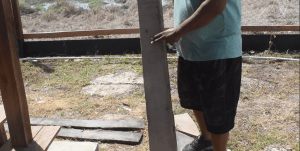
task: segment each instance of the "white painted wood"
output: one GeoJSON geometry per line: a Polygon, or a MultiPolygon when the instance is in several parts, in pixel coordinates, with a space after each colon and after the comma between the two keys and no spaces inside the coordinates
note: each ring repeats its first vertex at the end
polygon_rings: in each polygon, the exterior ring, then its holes
{"type": "Polygon", "coordinates": [[[161,0],[138,0],[139,21],[140,25],[141,48],[142,52],[143,71],[144,81],[144,85],[146,102],[148,123],[149,139],[149,145],[151,151],[176,151],[177,147],[176,136],[175,132],[174,117],[172,111],[169,77],[167,60],[166,43],[165,41],[157,44],[151,44],[150,42],[152,37],[164,29],[162,7],[161,0]]]}

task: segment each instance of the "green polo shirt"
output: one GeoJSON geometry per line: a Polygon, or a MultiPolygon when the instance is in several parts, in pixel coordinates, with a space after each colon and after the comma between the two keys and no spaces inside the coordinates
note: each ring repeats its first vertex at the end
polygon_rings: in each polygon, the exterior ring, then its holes
{"type": "MultiPolygon", "coordinates": [[[[211,23],[204,27],[185,34],[179,41],[175,43],[176,50],[178,55],[182,57],[186,60],[193,61],[203,61],[223,59],[230,58],[234,58],[238,57],[242,55],[242,49],[241,26],[241,0],[227,0],[227,4],[225,10],[214,19],[211,23]]],[[[184,21],[192,15],[199,7],[204,0],[174,0],[174,26],[177,27],[184,21]]]]}

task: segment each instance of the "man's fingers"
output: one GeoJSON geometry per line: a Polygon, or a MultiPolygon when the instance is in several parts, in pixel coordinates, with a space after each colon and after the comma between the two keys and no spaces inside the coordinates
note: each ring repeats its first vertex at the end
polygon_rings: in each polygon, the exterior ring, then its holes
{"type": "Polygon", "coordinates": [[[158,38],[160,39],[156,39],[151,42],[151,44],[154,44],[159,42],[163,40],[165,38],[163,37],[158,38]]]}
{"type": "Polygon", "coordinates": [[[154,36],[154,39],[156,39],[162,36],[163,32],[159,33],[154,36]]]}

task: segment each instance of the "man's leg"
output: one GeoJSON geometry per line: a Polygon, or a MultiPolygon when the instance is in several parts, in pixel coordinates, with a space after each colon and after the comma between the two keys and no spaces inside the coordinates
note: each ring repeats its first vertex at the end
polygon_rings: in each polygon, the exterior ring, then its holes
{"type": "Polygon", "coordinates": [[[211,140],[212,142],[213,147],[213,151],[226,151],[227,144],[229,135],[229,132],[222,134],[213,134],[209,132],[208,131],[206,127],[203,115],[203,113],[199,111],[195,110],[193,110],[195,116],[197,120],[197,122],[200,128],[201,133],[204,137],[204,140],[211,140]]]}
{"type": "Polygon", "coordinates": [[[214,134],[210,133],[212,143],[213,149],[213,151],[226,151],[227,149],[226,150],[229,134],[229,132],[222,134],[214,134]]]}
{"type": "Polygon", "coordinates": [[[193,110],[195,116],[197,120],[197,122],[200,128],[201,133],[203,136],[205,141],[206,140],[211,140],[211,138],[210,134],[207,129],[205,123],[203,115],[203,113],[199,111],[195,110],[193,110]]]}

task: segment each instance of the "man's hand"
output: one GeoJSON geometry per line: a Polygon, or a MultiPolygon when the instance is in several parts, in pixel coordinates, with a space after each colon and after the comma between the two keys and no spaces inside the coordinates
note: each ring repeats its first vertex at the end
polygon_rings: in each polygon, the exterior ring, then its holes
{"type": "Polygon", "coordinates": [[[171,44],[171,45],[178,41],[182,36],[178,31],[178,29],[176,28],[171,28],[169,29],[157,34],[157,35],[154,36],[154,38],[151,38],[151,44],[154,44],[162,41],[163,40],[167,41],[165,42],[170,44],[171,44]]]}

